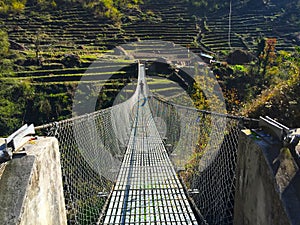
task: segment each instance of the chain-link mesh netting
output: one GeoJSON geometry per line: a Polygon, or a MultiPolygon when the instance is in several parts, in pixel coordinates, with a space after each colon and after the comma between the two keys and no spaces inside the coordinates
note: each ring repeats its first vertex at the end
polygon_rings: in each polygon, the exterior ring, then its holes
{"type": "MultiPolygon", "coordinates": [[[[187,187],[190,191],[190,196],[208,224],[233,224],[233,209],[235,182],[235,171],[239,129],[238,127],[240,118],[202,111],[192,108],[182,107],[155,97],[153,97],[149,100],[153,116],[161,118],[166,124],[165,132],[162,136],[165,140],[165,142],[169,149],[170,156],[174,165],[178,170],[187,187]]],[[[161,126],[161,123],[156,125],[161,126]]]]}
{"type": "Polygon", "coordinates": [[[50,136],[54,136],[58,139],[60,148],[62,169],[65,200],[66,204],[68,224],[85,224],[87,225],[96,224],[113,185],[113,183],[119,170],[131,129],[132,117],[132,107],[129,107],[130,102],[126,102],[94,113],[47,125],[39,129],[40,133],[50,136]],[[122,126],[117,125],[122,120],[122,126]]]}
{"type": "Polygon", "coordinates": [[[138,103],[144,105],[148,101],[152,115],[161,137],[164,141],[171,160],[178,171],[187,188],[191,190],[190,194],[201,218],[204,218],[203,224],[233,224],[233,207],[235,183],[235,170],[240,118],[211,112],[197,110],[167,102],[154,96],[149,97],[148,88],[145,79],[145,68],[140,66],[136,92],[130,99],[122,103],[103,110],[44,126],[40,128],[40,132],[58,138],[61,156],[64,191],[67,212],[68,224],[96,224],[104,210],[107,202],[108,196],[111,191],[119,171],[132,128],[138,103]],[[139,100],[138,96],[144,97],[139,100]]]}
{"type": "MultiPolygon", "coordinates": [[[[233,224],[233,207],[235,183],[235,170],[239,128],[238,126],[240,118],[202,111],[173,104],[153,96],[148,99],[153,118],[160,133],[165,142],[170,158],[180,174],[187,188],[191,190],[190,194],[201,215],[208,224],[233,224]]],[[[44,126],[40,131],[48,135],[57,137],[60,145],[64,190],[67,212],[68,224],[95,224],[100,216],[119,170],[133,123],[136,101],[127,101],[121,104],[90,114],[44,126]]]]}
{"type": "MultiPolygon", "coordinates": [[[[233,218],[233,206],[235,182],[235,175],[236,155],[238,140],[238,118],[230,118],[226,116],[202,111],[198,111],[193,108],[181,107],[154,97],[149,97],[149,103],[153,117],[161,136],[164,140],[168,151],[174,165],[179,171],[188,189],[192,190],[191,197],[208,224],[232,224],[233,218]]],[[[60,145],[64,190],[67,212],[68,224],[95,224],[99,218],[119,170],[131,129],[136,105],[127,101],[121,104],[90,114],[48,125],[40,131],[48,135],[57,137],[60,145]],[[122,126],[118,125],[122,120],[122,126]]]]}

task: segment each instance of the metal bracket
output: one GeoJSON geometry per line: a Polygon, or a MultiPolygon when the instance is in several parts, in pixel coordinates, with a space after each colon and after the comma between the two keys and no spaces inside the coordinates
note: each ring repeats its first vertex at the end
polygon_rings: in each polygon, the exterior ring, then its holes
{"type": "Polygon", "coordinates": [[[283,146],[289,148],[291,153],[299,167],[300,169],[300,153],[296,151],[296,146],[299,144],[300,140],[300,129],[291,129],[270,118],[271,117],[265,117],[267,118],[260,117],[259,126],[268,133],[275,138],[281,142],[282,142],[283,146]]]}
{"type": "Polygon", "coordinates": [[[280,141],[283,141],[288,134],[290,133],[290,129],[287,127],[274,120],[269,117],[263,118],[265,117],[260,117],[259,123],[259,127],[261,127],[261,128],[272,136],[280,141]]]}
{"type": "Polygon", "coordinates": [[[25,144],[24,139],[24,137],[30,134],[35,134],[35,132],[34,125],[32,124],[29,126],[26,124],[23,126],[8,137],[4,139],[5,143],[4,144],[0,146],[0,163],[7,161],[11,159],[12,159],[12,152],[18,149],[25,144]]]}

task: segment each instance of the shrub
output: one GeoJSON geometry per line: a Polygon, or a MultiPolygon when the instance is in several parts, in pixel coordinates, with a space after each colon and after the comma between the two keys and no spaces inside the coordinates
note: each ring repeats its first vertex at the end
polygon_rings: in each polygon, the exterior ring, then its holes
{"type": "Polygon", "coordinates": [[[12,4],[11,9],[12,12],[17,13],[22,13],[24,11],[25,7],[24,3],[18,1],[14,1],[12,4]]]}
{"type": "Polygon", "coordinates": [[[7,14],[7,13],[9,10],[9,6],[7,5],[2,1],[0,1],[0,14],[7,14]]]}
{"type": "Polygon", "coordinates": [[[0,14],[7,15],[5,14],[12,13],[21,13],[23,12],[25,8],[26,0],[4,0],[0,1],[0,14]]]}

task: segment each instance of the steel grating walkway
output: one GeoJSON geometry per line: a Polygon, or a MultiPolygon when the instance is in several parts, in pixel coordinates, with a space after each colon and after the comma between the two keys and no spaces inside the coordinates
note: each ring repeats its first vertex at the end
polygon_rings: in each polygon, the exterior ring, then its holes
{"type": "Polygon", "coordinates": [[[198,224],[180,182],[172,165],[154,122],[149,106],[145,99],[138,107],[137,114],[128,145],[114,189],[112,193],[106,214],[104,218],[104,224],[179,224],[198,224]]]}

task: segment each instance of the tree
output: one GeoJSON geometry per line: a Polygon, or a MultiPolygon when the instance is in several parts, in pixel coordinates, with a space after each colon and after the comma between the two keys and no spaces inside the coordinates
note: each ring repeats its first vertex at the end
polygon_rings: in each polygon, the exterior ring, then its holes
{"type": "Polygon", "coordinates": [[[10,47],[9,43],[8,36],[6,32],[2,30],[0,30],[0,59],[2,59],[8,55],[9,49],[9,45],[10,47]]]}
{"type": "Polygon", "coordinates": [[[12,71],[12,61],[8,59],[7,58],[9,54],[9,43],[8,36],[6,32],[2,30],[0,30],[0,77],[5,76],[8,74],[10,74],[12,71]]]}
{"type": "Polygon", "coordinates": [[[0,136],[5,136],[10,134],[24,123],[24,119],[26,111],[27,101],[34,96],[34,92],[32,87],[29,83],[23,82],[19,82],[11,80],[0,81],[0,87],[1,85],[0,94],[0,136]]]}
{"type": "Polygon", "coordinates": [[[40,65],[39,57],[40,49],[40,33],[39,30],[36,34],[36,39],[34,44],[35,44],[36,61],[37,65],[40,65]]]}
{"type": "Polygon", "coordinates": [[[275,39],[277,38],[268,38],[266,39],[265,40],[264,49],[262,53],[260,54],[259,58],[261,63],[260,68],[261,66],[263,70],[262,73],[262,77],[264,77],[268,68],[269,67],[271,66],[276,58],[275,48],[277,40],[275,39]]]}

